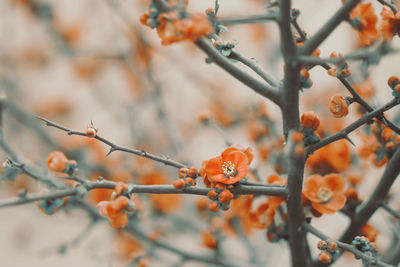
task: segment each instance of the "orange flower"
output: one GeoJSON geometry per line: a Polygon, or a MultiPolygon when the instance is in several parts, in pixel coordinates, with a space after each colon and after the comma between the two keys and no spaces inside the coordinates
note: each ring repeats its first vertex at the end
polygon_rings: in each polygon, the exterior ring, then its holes
{"type": "Polygon", "coordinates": [[[169,45],[173,43],[185,40],[196,41],[200,38],[205,35],[211,34],[213,30],[212,26],[205,14],[194,14],[189,18],[179,19],[178,14],[174,12],[170,12],[161,14],[158,18],[159,20],[159,24],[157,28],[157,32],[162,41],[161,44],[164,45],[169,45]]]}
{"type": "Polygon", "coordinates": [[[304,128],[310,128],[316,130],[320,124],[320,121],[316,114],[312,111],[306,111],[308,112],[304,112],[301,117],[301,122],[304,128]]]}
{"type": "Polygon", "coordinates": [[[346,116],[348,113],[348,105],[346,101],[343,97],[339,95],[336,95],[331,98],[329,108],[334,117],[339,118],[346,116]]]}
{"type": "Polygon", "coordinates": [[[319,212],[323,214],[331,214],[338,210],[342,209],[346,202],[346,197],[344,192],[345,180],[337,174],[328,174],[323,177],[317,174],[316,174],[309,177],[305,184],[303,191],[304,195],[308,199],[312,202],[312,207],[319,212]]]}
{"type": "Polygon", "coordinates": [[[240,146],[231,146],[224,151],[221,155],[210,159],[204,163],[204,168],[201,172],[209,181],[214,182],[218,182],[224,184],[234,184],[240,181],[246,176],[248,171],[249,165],[253,158],[253,155],[250,148],[245,150],[240,146]]]}
{"type": "Polygon", "coordinates": [[[381,14],[382,18],[381,29],[382,37],[386,40],[392,40],[393,37],[395,33],[399,34],[400,20],[400,11],[395,14],[393,12],[388,6],[383,6],[383,8],[381,14]]]}
{"type": "Polygon", "coordinates": [[[369,45],[377,39],[379,35],[376,26],[378,19],[374,12],[374,8],[372,7],[372,3],[368,3],[364,4],[360,2],[352,11],[350,14],[350,17],[355,24],[357,24],[355,28],[358,30],[358,35],[361,42],[365,45],[369,45]]]}
{"type": "Polygon", "coordinates": [[[119,196],[115,199],[110,201],[104,201],[100,202],[97,206],[101,215],[107,217],[108,217],[110,225],[115,228],[121,228],[125,226],[128,222],[128,215],[124,212],[126,207],[128,207],[129,203],[130,202],[128,198],[124,196],[119,196]]]}
{"type": "Polygon", "coordinates": [[[349,145],[346,140],[339,140],[328,145],[314,152],[314,154],[309,156],[307,160],[307,165],[310,166],[314,170],[318,170],[318,172],[323,172],[325,173],[334,171],[336,172],[340,172],[344,171],[349,168],[352,158],[349,145]]]}
{"type": "Polygon", "coordinates": [[[68,160],[66,156],[63,152],[59,151],[54,151],[48,156],[47,161],[47,168],[52,171],[59,172],[64,172],[66,169],[68,165],[68,160]]]}

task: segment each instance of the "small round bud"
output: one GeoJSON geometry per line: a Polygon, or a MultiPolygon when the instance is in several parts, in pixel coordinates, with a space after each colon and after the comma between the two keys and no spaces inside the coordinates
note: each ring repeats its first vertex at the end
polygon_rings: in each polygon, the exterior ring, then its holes
{"type": "Polygon", "coordinates": [[[212,190],[210,190],[207,195],[209,199],[210,198],[212,200],[217,199],[215,198],[219,195],[218,194],[216,191],[212,190]]]}
{"type": "Polygon", "coordinates": [[[196,185],[196,181],[194,179],[190,178],[186,178],[186,183],[192,186],[195,186],[196,185]]]}
{"type": "Polygon", "coordinates": [[[219,197],[219,201],[224,204],[226,204],[230,202],[233,198],[234,196],[230,191],[226,189],[225,191],[224,189],[224,191],[220,193],[219,197]]]}
{"type": "Polygon", "coordinates": [[[207,8],[205,12],[207,15],[211,14],[211,15],[215,13],[214,9],[212,8],[207,8]]]}
{"type": "Polygon", "coordinates": [[[321,251],[318,257],[319,261],[320,261],[324,263],[330,263],[331,261],[331,254],[329,252],[325,251],[321,251]]]}
{"type": "Polygon", "coordinates": [[[180,168],[179,171],[179,177],[181,178],[185,178],[187,176],[188,172],[188,168],[182,167],[184,168],[180,168]]]}
{"type": "Polygon", "coordinates": [[[190,176],[192,178],[197,178],[198,174],[198,172],[197,168],[196,168],[192,166],[191,166],[188,171],[188,176],[190,176]]]}
{"type": "Polygon", "coordinates": [[[179,179],[175,181],[174,181],[172,185],[177,189],[179,189],[179,190],[184,188],[185,186],[185,181],[183,179],[179,179]]]}
{"type": "Polygon", "coordinates": [[[389,77],[388,81],[388,85],[393,89],[394,89],[396,85],[400,83],[400,79],[396,76],[393,76],[389,77]]]}
{"type": "Polygon", "coordinates": [[[321,250],[325,250],[327,246],[327,245],[326,241],[322,240],[320,240],[317,244],[317,248],[321,250]]]}
{"type": "Polygon", "coordinates": [[[328,250],[332,252],[334,252],[338,247],[337,243],[332,241],[328,243],[328,250]]]}
{"type": "Polygon", "coordinates": [[[211,202],[208,207],[211,212],[217,212],[219,211],[219,207],[217,202],[211,202]]]}

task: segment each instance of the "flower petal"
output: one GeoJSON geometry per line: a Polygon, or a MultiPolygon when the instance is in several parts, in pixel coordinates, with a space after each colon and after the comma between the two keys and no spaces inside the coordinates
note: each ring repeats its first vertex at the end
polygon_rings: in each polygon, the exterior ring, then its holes
{"type": "Polygon", "coordinates": [[[311,176],[310,176],[305,183],[305,186],[303,190],[303,193],[305,197],[313,202],[318,203],[323,201],[317,197],[317,193],[321,184],[323,180],[323,179],[320,175],[316,174],[311,176]]]}
{"type": "Polygon", "coordinates": [[[209,176],[214,176],[223,173],[222,168],[223,161],[222,157],[218,156],[219,157],[212,158],[205,163],[205,171],[208,177],[209,176]]]}
{"type": "Polygon", "coordinates": [[[345,185],[345,181],[342,177],[335,173],[333,173],[324,176],[322,185],[325,186],[334,192],[343,192],[345,185]]]}
{"type": "Polygon", "coordinates": [[[337,211],[341,209],[345,206],[346,200],[346,196],[342,193],[334,193],[334,194],[332,198],[329,202],[325,204],[326,208],[332,210],[337,211]]]}

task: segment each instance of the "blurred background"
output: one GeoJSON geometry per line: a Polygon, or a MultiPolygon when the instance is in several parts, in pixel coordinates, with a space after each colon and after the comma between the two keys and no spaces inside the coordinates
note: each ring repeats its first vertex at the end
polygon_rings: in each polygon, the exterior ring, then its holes
{"type": "MultiPolygon", "coordinates": [[[[80,178],[95,179],[99,176],[112,180],[145,184],[166,184],[178,179],[176,169],[131,155],[116,152],[106,157],[108,146],[89,138],[72,136],[53,128],[47,128],[32,116],[37,115],[82,132],[91,121],[99,130],[99,134],[121,146],[132,147],[167,156],[200,168],[203,160],[216,156],[226,148],[226,141],[252,147],[256,157],[252,167],[258,170],[249,179],[265,181],[270,174],[279,172],[280,149],[283,145],[281,117],[278,109],[215,65],[206,63],[206,55],[190,42],[182,42],[167,46],[162,46],[155,30],[140,24],[139,17],[149,9],[150,0],[1,0],[0,5],[0,89],[5,99],[3,130],[5,142],[29,163],[45,169],[47,157],[52,150],[59,150],[78,162],[80,178]]],[[[201,263],[181,262],[179,257],[110,227],[106,221],[92,224],[84,211],[67,204],[52,216],[44,214],[33,204],[0,209],[0,250],[1,266],[120,266],[127,266],[140,255],[144,255],[150,266],[207,266],[201,263]]],[[[238,214],[209,215],[203,208],[205,197],[189,196],[161,196],[141,195],[136,197],[139,218],[136,223],[169,243],[184,250],[246,262],[251,257],[262,266],[289,266],[289,254],[284,239],[272,244],[266,237],[265,230],[249,229],[223,231],[217,238],[221,245],[217,250],[208,244],[204,234],[217,224],[225,224],[238,214]]],[[[253,58],[279,81],[283,76],[283,64],[280,54],[278,28],[274,22],[259,24],[235,25],[222,35],[223,40],[240,42],[235,50],[249,58],[253,58]]],[[[334,119],[328,111],[329,99],[335,92],[346,96],[345,88],[321,67],[310,70],[313,86],[302,93],[301,111],[313,110],[322,117],[322,136],[344,127],[359,115],[354,106],[346,119],[334,119]]],[[[398,54],[381,58],[378,65],[370,66],[367,72],[358,62],[350,62],[352,84],[362,84],[370,77],[367,90],[373,90],[367,102],[374,106],[380,106],[392,98],[391,91],[386,85],[389,75],[400,75],[398,54]]],[[[371,192],[383,169],[363,164],[357,157],[357,147],[362,143],[358,135],[352,134],[356,148],[345,142],[345,159],[336,158],[340,167],[333,164],[322,172],[352,173],[364,178],[358,192],[363,199],[371,192]]],[[[299,24],[311,37],[341,5],[341,1],[295,0],[292,6],[300,9],[299,24]]],[[[360,47],[357,35],[348,23],[343,23],[320,47],[322,57],[328,57],[331,52],[349,53],[360,47]]],[[[3,170],[0,180],[0,198],[12,197],[25,188],[29,193],[42,192],[46,187],[26,175],[3,170]]],[[[220,0],[219,17],[227,17],[264,13],[268,1],[220,0]]],[[[376,243],[383,250],[389,246],[393,225],[385,212],[377,212],[371,222],[379,233],[376,243]]],[[[341,213],[315,219],[315,225],[328,235],[337,237],[349,221],[341,213]]],[[[190,0],[188,12],[201,13],[215,4],[212,0],[190,0]]],[[[110,197],[109,189],[90,192],[88,199],[93,205],[110,197]]],[[[360,267],[362,262],[354,262],[352,255],[346,255],[335,266],[351,263],[360,267]]],[[[319,171],[318,162],[308,166],[306,176],[319,171]]],[[[310,237],[310,245],[315,256],[317,238],[310,237]]],[[[399,122],[398,110],[394,109],[388,116],[399,122]]],[[[394,195],[391,203],[394,208],[399,207],[399,198],[394,195]]],[[[377,15],[382,7],[374,2],[377,15]]],[[[10,157],[2,151],[1,160],[10,157]]],[[[399,46],[396,39],[391,45],[399,46]]],[[[397,193],[398,183],[392,190],[397,193]]],[[[251,72],[236,62],[245,71],[251,72]]]]}

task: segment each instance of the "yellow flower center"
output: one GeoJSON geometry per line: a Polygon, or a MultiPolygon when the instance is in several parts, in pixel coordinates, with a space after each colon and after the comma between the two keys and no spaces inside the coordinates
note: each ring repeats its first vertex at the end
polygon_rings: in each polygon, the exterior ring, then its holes
{"type": "Polygon", "coordinates": [[[329,202],[331,199],[333,195],[333,192],[329,189],[325,187],[321,187],[321,189],[320,187],[317,193],[317,197],[323,201],[323,203],[329,202]]]}
{"type": "Polygon", "coordinates": [[[222,170],[224,174],[226,177],[235,176],[237,172],[235,166],[232,161],[227,161],[222,164],[222,170]]]}

